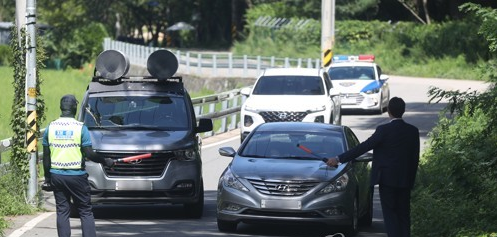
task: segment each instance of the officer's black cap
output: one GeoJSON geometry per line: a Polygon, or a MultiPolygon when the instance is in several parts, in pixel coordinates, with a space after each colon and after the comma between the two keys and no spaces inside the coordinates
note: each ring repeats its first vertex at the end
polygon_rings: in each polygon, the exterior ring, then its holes
{"type": "Polygon", "coordinates": [[[60,109],[63,111],[71,111],[77,109],[77,106],[78,102],[75,97],[75,96],[71,94],[67,94],[62,97],[60,103],[60,109]]]}

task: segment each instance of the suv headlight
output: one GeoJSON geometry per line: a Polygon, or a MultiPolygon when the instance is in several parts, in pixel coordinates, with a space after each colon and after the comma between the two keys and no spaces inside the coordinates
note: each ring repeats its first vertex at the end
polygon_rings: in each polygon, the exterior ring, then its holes
{"type": "Polygon", "coordinates": [[[195,160],[197,157],[196,153],[194,149],[188,149],[184,150],[180,150],[174,151],[174,153],[175,157],[179,160],[184,160],[188,161],[195,160]]]}
{"type": "Polygon", "coordinates": [[[248,192],[249,191],[234,175],[231,171],[232,170],[228,168],[227,170],[221,178],[220,182],[222,182],[222,184],[228,187],[242,191],[248,192]]]}
{"type": "Polygon", "coordinates": [[[256,108],[246,105],[245,108],[245,110],[251,112],[258,113],[258,110],[256,108]]]}
{"type": "Polygon", "coordinates": [[[344,173],[339,177],[326,186],[317,193],[320,194],[328,194],[333,192],[337,192],[345,190],[349,180],[347,173],[344,173]]]}
{"type": "Polygon", "coordinates": [[[381,88],[375,88],[377,89],[368,90],[364,93],[368,94],[374,94],[379,93],[380,89],[381,88]]]}
{"type": "Polygon", "coordinates": [[[312,109],[307,110],[306,112],[310,114],[310,113],[314,113],[324,111],[326,110],[326,106],[324,105],[320,105],[322,106],[318,106],[312,109]]]}

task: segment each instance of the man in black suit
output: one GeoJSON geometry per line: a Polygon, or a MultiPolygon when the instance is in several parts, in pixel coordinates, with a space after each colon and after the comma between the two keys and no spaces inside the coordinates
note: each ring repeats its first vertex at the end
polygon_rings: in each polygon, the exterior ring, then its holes
{"type": "Polygon", "coordinates": [[[386,231],[389,237],[410,237],[410,194],[413,187],[418,166],[419,160],[420,147],[419,130],[414,126],[405,122],[401,117],[405,111],[405,103],[401,98],[395,97],[390,99],[388,106],[388,113],[391,120],[389,123],[378,126],[372,136],[357,146],[345,152],[337,157],[329,158],[327,164],[330,166],[335,166],[339,163],[344,163],[354,159],[370,150],[374,150],[372,163],[371,182],[372,186],[379,184],[379,190],[386,231]]]}

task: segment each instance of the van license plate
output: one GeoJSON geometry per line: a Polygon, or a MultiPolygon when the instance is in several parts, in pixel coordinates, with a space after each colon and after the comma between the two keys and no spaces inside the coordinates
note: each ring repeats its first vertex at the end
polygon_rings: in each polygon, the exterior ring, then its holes
{"type": "Polygon", "coordinates": [[[299,210],[303,207],[301,207],[301,203],[300,201],[290,200],[261,200],[261,208],[276,209],[282,209],[299,210]]]}
{"type": "Polygon", "coordinates": [[[117,181],[115,190],[123,190],[132,191],[136,190],[141,191],[148,191],[153,190],[153,184],[151,181],[139,180],[128,180],[124,181],[117,181]]]}

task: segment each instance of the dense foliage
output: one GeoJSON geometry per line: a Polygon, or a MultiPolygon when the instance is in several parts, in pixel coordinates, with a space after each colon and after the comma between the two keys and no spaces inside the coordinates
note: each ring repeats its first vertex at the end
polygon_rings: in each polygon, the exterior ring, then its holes
{"type": "MultiPolygon", "coordinates": [[[[478,77],[474,68],[491,58],[491,53],[488,48],[488,41],[485,41],[483,36],[478,34],[479,19],[469,15],[464,20],[435,23],[427,25],[411,22],[397,22],[345,20],[336,21],[336,27],[334,54],[374,54],[378,62],[388,74],[403,75],[427,77],[474,79],[478,77]]],[[[243,54],[285,57],[320,58],[321,22],[317,20],[306,18],[288,18],[284,24],[272,24],[281,14],[279,3],[270,5],[264,4],[251,8],[247,13],[246,40],[234,43],[233,52],[237,54],[243,54]],[[271,17],[272,21],[267,20],[262,23],[259,19],[271,17]],[[297,24],[304,21],[306,24],[297,24]]]]}
{"type": "MultiPolygon", "coordinates": [[[[497,62],[491,61],[481,71],[489,80],[491,86],[487,91],[479,94],[473,91],[444,91],[437,88],[431,88],[430,93],[433,102],[444,100],[448,101],[447,111],[451,117],[442,112],[438,125],[430,134],[430,148],[424,153],[420,168],[417,185],[414,193],[412,206],[413,216],[413,235],[418,236],[497,236],[497,214],[495,210],[497,203],[497,150],[495,144],[497,144],[497,109],[495,105],[497,101],[497,62]]],[[[480,17],[483,23],[480,31],[487,39],[494,40],[497,36],[495,29],[488,26],[497,24],[497,11],[471,4],[467,4],[464,8],[480,17]]],[[[491,46],[490,48],[493,53],[497,50],[491,46]]]]}

